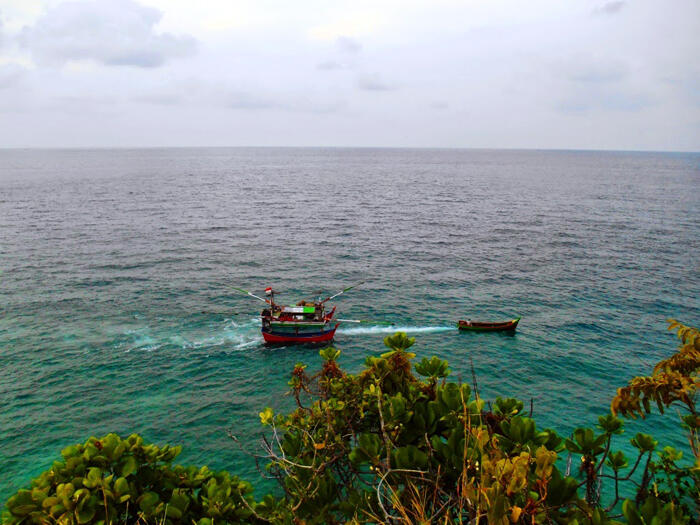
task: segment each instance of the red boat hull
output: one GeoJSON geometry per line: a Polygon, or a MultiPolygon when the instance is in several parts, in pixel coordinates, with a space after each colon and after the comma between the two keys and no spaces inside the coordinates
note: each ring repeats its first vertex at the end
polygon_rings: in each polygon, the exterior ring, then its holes
{"type": "Polygon", "coordinates": [[[275,333],[264,330],[262,330],[263,337],[266,343],[273,343],[277,344],[284,343],[298,344],[317,343],[325,342],[333,340],[338,324],[333,328],[326,331],[309,334],[289,334],[275,333]]]}

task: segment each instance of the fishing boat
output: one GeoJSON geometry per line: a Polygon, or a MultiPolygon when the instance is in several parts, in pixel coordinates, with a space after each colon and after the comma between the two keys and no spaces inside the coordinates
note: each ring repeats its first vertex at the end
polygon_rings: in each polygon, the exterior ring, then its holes
{"type": "Polygon", "coordinates": [[[262,334],[265,341],[269,343],[315,343],[331,341],[339,324],[333,321],[334,307],[329,313],[325,313],[325,306],[322,302],[314,303],[303,301],[293,306],[280,306],[271,301],[271,308],[264,309],[261,314],[262,328],[262,334]]]}
{"type": "Polygon", "coordinates": [[[501,331],[515,331],[519,321],[520,317],[508,321],[500,322],[481,322],[469,320],[462,320],[458,321],[458,326],[459,330],[470,331],[480,331],[484,332],[501,331]]]}
{"type": "Polygon", "coordinates": [[[360,284],[359,283],[343,290],[323,300],[311,301],[303,300],[293,305],[280,305],[274,301],[275,291],[269,286],[265,291],[267,298],[263,298],[241,289],[235,289],[269,304],[261,313],[261,332],[266,343],[281,344],[298,344],[327,342],[333,340],[336,330],[341,322],[334,320],[335,307],[326,312],[326,303],[360,284]]]}

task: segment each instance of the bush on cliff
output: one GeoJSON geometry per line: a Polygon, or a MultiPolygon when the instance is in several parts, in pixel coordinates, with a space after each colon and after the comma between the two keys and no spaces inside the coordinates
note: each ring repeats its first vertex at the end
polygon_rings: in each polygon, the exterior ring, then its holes
{"type": "Polygon", "coordinates": [[[650,377],[635,378],[614,397],[610,412],[600,417],[596,428],[578,428],[566,439],[551,429],[541,429],[516,398],[500,398],[488,405],[466,385],[447,381],[449,363],[436,357],[415,362],[414,339],[400,333],[384,339],[389,351],[377,357],[368,357],[360,374],[347,374],[338,366],[339,350],[328,348],[321,350],[322,369],[310,377],[302,363],[294,367],[289,384],[298,407],[287,415],[275,415],[270,407],[260,412],[261,421],[268,429],[265,438],[267,470],[279,480],[283,495],[253,502],[250,485],[229,474],[170,465],[179,449],[158,448],[132,436],[123,441],[114,435],[63,450],[64,458],[7,502],[6,523],[116,523],[120,522],[197,523],[239,522],[306,523],[531,523],[605,524],[609,523],[660,524],[691,523],[698,515],[700,468],[698,440],[699,417],[695,405],[700,366],[700,331],[674,323],[682,345],[677,353],[657,365],[650,377]],[[618,414],[626,417],[649,414],[653,402],[662,412],[671,405],[683,410],[681,424],[688,436],[695,463],[682,464],[682,454],[670,447],[660,448],[653,436],[639,432],[630,441],[636,457],[629,459],[617,448],[624,425],[618,414]],[[609,502],[601,499],[601,482],[615,488],[609,502]],[[559,460],[566,456],[580,458],[571,472],[559,460]]]}
{"type": "Polygon", "coordinates": [[[3,522],[9,524],[32,523],[88,524],[123,523],[196,523],[200,525],[211,525],[215,523],[247,523],[252,514],[251,506],[253,502],[251,485],[226,472],[214,472],[205,467],[185,467],[171,463],[180,452],[180,447],[158,446],[144,443],[143,439],[135,434],[123,440],[115,434],[109,434],[101,438],[91,438],[85,443],[67,447],[61,452],[62,458],[32,482],[31,488],[19,491],[8,500],[3,522]]]}

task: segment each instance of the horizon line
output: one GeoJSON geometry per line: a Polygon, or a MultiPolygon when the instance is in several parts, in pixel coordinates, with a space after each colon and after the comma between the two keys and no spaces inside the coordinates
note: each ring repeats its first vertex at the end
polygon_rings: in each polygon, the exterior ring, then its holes
{"type": "Polygon", "coordinates": [[[700,150],[695,151],[689,150],[626,149],[598,148],[586,148],[510,147],[479,147],[457,146],[327,146],[320,145],[316,146],[302,146],[242,145],[228,146],[216,145],[210,146],[165,145],[161,146],[0,146],[0,151],[19,150],[83,151],[88,150],[147,150],[170,149],[346,149],[369,150],[434,150],[457,151],[510,151],[535,152],[539,151],[558,152],[597,152],[620,153],[659,153],[682,154],[700,154],[700,150]]]}

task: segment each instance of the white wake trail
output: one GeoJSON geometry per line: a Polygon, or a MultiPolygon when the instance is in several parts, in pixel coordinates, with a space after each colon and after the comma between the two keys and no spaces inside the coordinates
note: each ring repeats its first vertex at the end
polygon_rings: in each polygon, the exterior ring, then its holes
{"type": "Polygon", "coordinates": [[[337,330],[339,334],[355,335],[368,334],[392,334],[396,332],[415,333],[433,333],[451,331],[456,329],[455,327],[441,326],[369,326],[365,327],[357,327],[345,328],[341,327],[337,330]]]}

